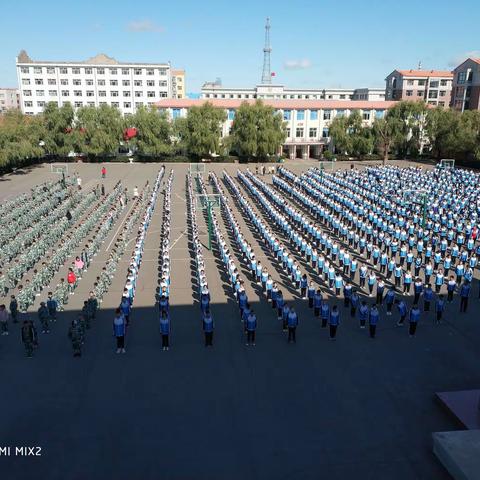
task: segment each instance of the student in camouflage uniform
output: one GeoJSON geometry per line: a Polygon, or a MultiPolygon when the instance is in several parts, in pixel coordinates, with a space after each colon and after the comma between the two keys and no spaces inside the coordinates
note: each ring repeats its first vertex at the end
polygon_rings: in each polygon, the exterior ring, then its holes
{"type": "Polygon", "coordinates": [[[98,301],[93,291],[90,291],[88,301],[87,299],[87,304],[90,316],[90,318],[94,321],[96,318],[96,316],[98,308],[98,301]]]}
{"type": "Polygon", "coordinates": [[[78,320],[72,320],[71,326],[69,327],[68,336],[72,342],[73,356],[76,357],[81,357],[81,349],[83,341],[82,338],[81,326],[78,320]]]}
{"type": "Polygon", "coordinates": [[[40,306],[38,310],[38,317],[42,325],[42,332],[43,334],[48,333],[50,333],[49,326],[49,321],[50,317],[48,309],[46,306],[45,302],[41,302],[40,306]]]}
{"type": "Polygon", "coordinates": [[[13,323],[18,323],[18,303],[15,297],[15,295],[11,295],[11,299],[9,307],[10,313],[12,320],[13,323]]]}
{"type": "Polygon", "coordinates": [[[34,347],[37,343],[37,333],[32,321],[25,320],[23,323],[21,332],[22,336],[22,341],[25,347],[27,357],[31,358],[33,355],[34,347]]]}

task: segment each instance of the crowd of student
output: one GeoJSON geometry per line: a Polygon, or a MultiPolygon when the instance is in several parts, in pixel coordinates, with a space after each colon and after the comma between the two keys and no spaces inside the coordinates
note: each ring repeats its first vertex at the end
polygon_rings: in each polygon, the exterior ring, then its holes
{"type": "Polygon", "coordinates": [[[127,331],[127,327],[130,323],[130,317],[132,306],[134,301],[137,284],[137,280],[141,264],[144,249],[145,239],[154,211],[161,182],[166,168],[162,166],[155,179],[145,211],[141,225],[139,227],[135,240],[135,245],[131,255],[124,288],[119,307],[116,310],[113,322],[113,332],[116,339],[117,353],[125,353],[125,339],[127,331]]]}

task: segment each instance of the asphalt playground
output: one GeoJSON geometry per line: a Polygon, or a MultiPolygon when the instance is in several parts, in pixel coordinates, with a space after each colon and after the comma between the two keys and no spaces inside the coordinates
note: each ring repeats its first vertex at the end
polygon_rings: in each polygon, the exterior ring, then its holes
{"type": "MultiPolygon", "coordinates": [[[[78,313],[107,257],[130,204],[118,221],[49,335],[41,335],[34,359],[26,358],[18,325],[10,325],[10,335],[0,337],[0,447],[41,447],[41,456],[0,456],[0,479],[84,480],[89,479],[144,480],[329,479],[441,480],[451,478],[432,453],[432,432],[455,430],[461,427],[435,402],[435,392],[479,388],[480,375],[478,278],[474,281],[468,314],[459,314],[458,298],[448,307],[444,324],[434,325],[433,313],[421,319],[416,338],[409,338],[405,328],[395,328],[396,315],[386,318],[383,307],[376,340],[369,339],[341,306],[342,321],[336,342],[331,342],[305,302],[289,287],[282,288],[288,301],[294,302],[300,319],[295,346],[288,343],[275,314],[256,284],[247,281],[247,293],[258,319],[256,347],[246,346],[235,300],[215,248],[209,253],[206,221],[199,211],[197,219],[204,246],[206,271],[212,298],[212,312],[216,324],[213,349],[204,347],[193,260],[186,213],[185,190],[188,164],[166,164],[165,180],[173,167],[171,258],[172,262],[170,312],[172,329],[171,348],[167,353],[161,350],[156,301],[163,194],[159,195],[147,238],[124,355],[116,355],[112,327],[113,312],[120,300],[128,264],[128,250],[87,336],[82,358],[74,358],[67,334],[69,323],[78,313]]],[[[107,164],[106,192],[119,180],[130,190],[155,180],[160,164],[107,164]]],[[[8,199],[54,176],[47,164],[0,178],[0,200],[8,199]]],[[[228,193],[237,220],[276,282],[286,284],[284,277],[233,199],[228,193]]],[[[68,165],[79,173],[87,190],[100,182],[100,164],[68,165]]],[[[220,211],[215,214],[226,232],[236,259],[240,261],[220,211]]],[[[286,165],[297,173],[307,169],[310,163],[300,161],[286,165]]],[[[207,165],[221,180],[222,164],[207,165]]],[[[225,168],[233,176],[239,165],[228,164],[225,168]]],[[[42,295],[28,315],[33,319],[42,295]]],[[[53,284],[67,272],[60,272],[53,284]]]]}

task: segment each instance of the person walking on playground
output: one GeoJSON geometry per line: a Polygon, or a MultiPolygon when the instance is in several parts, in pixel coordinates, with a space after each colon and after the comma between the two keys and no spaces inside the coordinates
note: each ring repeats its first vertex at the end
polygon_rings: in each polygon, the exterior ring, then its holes
{"type": "Polygon", "coordinates": [[[102,166],[101,173],[102,180],[103,179],[107,178],[106,177],[106,175],[107,171],[105,166],[102,166]]]}
{"type": "Polygon", "coordinates": [[[125,343],[126,325],[126,321],[123,314],[121,312],[120,308],[115,309],[115,316],[113,322],[113,333],[116,338],[117,348],[116,353],[125,353],[125,343]]]}
{"type": "Polygon", "coordinates": [[[160,316],[160,331],[162,339],[162,350],[164,351],[168,351],[169,349],[169,344],[170,324],[169,317],[168,313],[164,310],[162,310],[160,316]]]}

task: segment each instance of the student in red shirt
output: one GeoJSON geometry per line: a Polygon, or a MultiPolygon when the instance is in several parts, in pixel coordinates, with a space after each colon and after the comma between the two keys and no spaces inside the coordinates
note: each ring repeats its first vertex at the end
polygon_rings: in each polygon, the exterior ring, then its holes
{"type": "Polygon", "coordinates": [[[75,286],[76,286],[77,278],[72,268],[69,268],[68,274],[67,277],[68,287],[69,293],[73,295],[75,286]]]}

